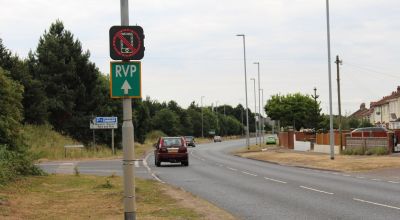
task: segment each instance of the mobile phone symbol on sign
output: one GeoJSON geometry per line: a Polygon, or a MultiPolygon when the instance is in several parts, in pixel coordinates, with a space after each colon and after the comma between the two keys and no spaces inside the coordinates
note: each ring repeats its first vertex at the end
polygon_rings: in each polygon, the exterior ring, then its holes
{"type": "MultiPolygon", "coordinates": [[[[130,42],[130,45],[134,46],[133,45],[133,33],[122,33],[122,35],[126,40],[130,42]]],[[[121,41],[120,43],[121,45],[121,53],[125,53],[126,54],[134,52],[121,41]]]]}

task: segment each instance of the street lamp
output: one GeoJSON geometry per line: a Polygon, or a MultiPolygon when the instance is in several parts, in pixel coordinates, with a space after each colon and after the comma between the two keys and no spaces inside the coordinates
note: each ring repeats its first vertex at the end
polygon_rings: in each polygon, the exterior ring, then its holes
{"type": "MultiPolygon", "coordinates": [[[[255,62],[252,64],[256,64],[258,68],[258,91],[260,91],[260,63],[259,62],[255,62]]],[[[259,103],[258,101],[259,105],[259,110],[258,112],[260,117],[261,113],[261,105],[260,92],[258,94],[259,103]]],[[[259,120],[259,129],[261,129],[261,120],[259,120]]],[[[261,144],[261,135],[259,135],[260,140],[259,141],[261,144]]]]}
{"type": "Polygon", "coordinates": [[[206,96],[201,96],[201,111],[202,125],[202,138],[204,138],[204,134],[203,127],[204,129],[203,115],[203,98],[206,96]]]}
{"type": "MultiPolygon", "coordinates": [[[[265,134],[264,129],[265,125],[264,124],[264,118],[262,118],[262,124],[260,129],[261,131],[260,142],[262,147],[265,142],[264,137],[264,132],[265,134]],[[261,140],[261,136],[262,138],[262,143],[261,140]]],[[[262,96],[260,106],[261,104],[264,108],[264,100],[263,93],[263,89],[260,89],[259,92],[259,94],[260,92],[262,96]]],[[[260,116],[261,118],[261,114],[260,112],[260,116]]]]}
{"type": "Polygon", "coordinates": [[[245,35],[243,34],[237,34],[236,36],[242,37],[243,41],[243,45],[244,63],[244,68],[245,86],[245,90],[246,108],[246,143],[249,150],[250,145],[249,134],[249,124],[248,109],[248,105],[247,88],[247,78],[246,61],[246,54],[245,39],[245,35]]]}
{"type": "Polygon", "coordinates": [[[330,122],[330,159],[333,160],[334,160],[334,140],[333,123],[332,104],[332,94],[331,75],[331,60],[330,41],[330,30],[329,11],[329,0],[326,0],[326,11],[327,31],[327,38],[328,58],[328,67],[329,87],[329,102],[330,122]]]}
{"type": "Polygon", "coordinates": [[[254,84],[254,92],[255,110],[254,108],[255,116],[255,127],[256,141],[256,145],[258,145],[258,134],[257,123],[256,119],[257,115],[255,114],[257,114],[257,110],[256,105],[257,107],[256,103],[257,105],[256,98],[256,89],[255,82],[255,78],[250,78],[250,80],[253,80],[254,84]]]}

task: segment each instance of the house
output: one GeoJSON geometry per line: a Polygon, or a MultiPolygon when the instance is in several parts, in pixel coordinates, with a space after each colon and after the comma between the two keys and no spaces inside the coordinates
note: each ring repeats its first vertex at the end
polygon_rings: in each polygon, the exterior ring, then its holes
{"type": "Polygon", "coordinates": [[[396,91],[392,92],[390,95],[386,96],[379,100],[375,102],[370,102],[370,122],[375,125],[380,126],[386,127],[390,129],[400,129],[400,117],[399,119],[400,113],[400,86],[398,86],[396,91]]]}
{"type": "Polygon", "coordinates": [[[360,120],[366,120],[370,121],[371,109],[366,108],[365,103],[363,103],[360,105],[360,109],[355,112],[349,116],[352,117],[356,118],[360,120]]]}

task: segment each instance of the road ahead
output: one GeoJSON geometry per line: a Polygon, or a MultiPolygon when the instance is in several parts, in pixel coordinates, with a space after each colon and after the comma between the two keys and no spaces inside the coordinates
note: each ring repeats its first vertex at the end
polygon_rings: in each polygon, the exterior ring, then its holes
{"type": "MultiPolygon", "coordinates": [[[[400,183],[391,180],[373,179],[367,176],[356,174],[349,174],[276,165],[232,156],[228,152],[245,144],[244,140],[239,140],[212,144],[204,144],[190,150],[190,166],[186,167],[167,164],[162,167],[155,167],[153,154],[147,158],[147,164],[151,167],[151,172],[166,183],[180,187],[225,209],[242,219],[372,219],[400,219],[400,183]]],[[[79,162],[78,168],[88,173],[101,174],[111,173],[114,169],[118,170],[117,174],[121,172],[120,161],[79,162]],[[88,163],[98,163],[102,168],[98,169],[92,164],[88,167],[88,163]]],[[[138,167],[138,176],[150,178],[146,168],[138,167]]]]}

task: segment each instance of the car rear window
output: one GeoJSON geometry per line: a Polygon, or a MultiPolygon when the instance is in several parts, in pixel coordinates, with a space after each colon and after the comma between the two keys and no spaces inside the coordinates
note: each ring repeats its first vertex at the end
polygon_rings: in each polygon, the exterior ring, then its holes
{"type": "Polygon", "coordinates": [[[181,139],[182,138],[164,138],[163,141],[163,146],[168,148],[169,147],[179,147],[183,145],[181,139]]]}
{"type": "Polygon", "coordinates": [[[192,141],[193,139],[193,137],[185,137],[185,140],[188,141],[192,141]]]}

